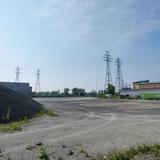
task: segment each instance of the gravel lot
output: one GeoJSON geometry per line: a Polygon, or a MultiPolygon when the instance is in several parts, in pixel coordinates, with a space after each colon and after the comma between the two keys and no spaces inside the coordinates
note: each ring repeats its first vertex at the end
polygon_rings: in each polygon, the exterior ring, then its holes
{"type": "Polygon", "coordinates": [[[0,133],[0,160],[6,160],[9,158],[15,160],[38,160],[39,147],[34,145],[40,142],[45,146],[50,159],[57,160],[83,160],[98,153],[106,153],[112,149],[116,149],[120,150],[133,145],[148,143],[160,143],[160,101],[146,101],[124,100],[106,100],[83,98],[43,98],[41,99],[35,99],[39,102],[43,104],[48,108],[54,109],[58,113],[59,117],[44,117],[33,120],[31,124],[25,125],[22,131],[13,133],[0,133]],[[25,149],[30,146],[35,146],[31,149],[25,149]]]}

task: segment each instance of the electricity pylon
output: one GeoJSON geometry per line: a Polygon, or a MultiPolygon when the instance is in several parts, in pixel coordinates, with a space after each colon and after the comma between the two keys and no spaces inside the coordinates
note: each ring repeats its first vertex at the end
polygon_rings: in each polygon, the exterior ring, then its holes
{"type": "Polygon", "coordinates": [[[110,54],[109,55],[109,51],[104,51],[107,53],[105,53],[103,58],[104,58],[105,63],[106,61],[106,68],[105,83],[104,90],[106,90],[110,84],[113,84],[112,79],[111,71],[110,64],[112,62],[112,58],[110,54]]]}
{"type": "Polygon", "coordinates": [[[37,76],[36,82],[35,91],[37,93],[41,91],[40,84],[40,70],[38,69],[36,74],[37,76]]]}
{"type": "Polygon", "coordinates": [[[122,69],[121,71],[122,62],[120,58],[116,58],[116,59],[115,63],[117,67],[116,78],[115,87],[117,92],[119,93],[120,91],[124,86],[124,82],[123,78],[122,69]]]}

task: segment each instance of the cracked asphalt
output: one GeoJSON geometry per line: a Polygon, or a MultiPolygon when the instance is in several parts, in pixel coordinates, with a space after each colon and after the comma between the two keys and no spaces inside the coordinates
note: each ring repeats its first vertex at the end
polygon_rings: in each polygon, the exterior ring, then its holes
{"type": "Polygon", "coordinates": [[[0,133],[0,160],[14,159],[15,160],[38,160],[39,147],[35,145],[40,142],[45,145],[45,147],[50,159],[56,160],[60,159],[73,160],[82,160],[87,159],[99,153],[105,153],[113,149],[123,150],[123,149],[133,145],[149,143],[160,143],[160,101],[148,101],[126,100],[107,100],[91,98],[41,98],[35,100],[45,105],[45,107],[52,109],[58,113],[59,117],[45,117],[34,119],[31,123],[24,126],[22,131],[11,133],[0,133]],[[30,146],[35,146],[32,151],[26,148],[30,146]]]}

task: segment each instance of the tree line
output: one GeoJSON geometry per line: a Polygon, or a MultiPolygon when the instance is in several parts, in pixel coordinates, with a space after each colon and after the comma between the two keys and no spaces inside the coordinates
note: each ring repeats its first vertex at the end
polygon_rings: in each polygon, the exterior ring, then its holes
{"type": "Polygon", "coordinates": [[[85,89],[79,88],[75,88],[77,87],[71,89],[71,90],[68,88],[64,88],[62,92],[59,90],[54,91],[50,91],[35,93],[34,92],[33,97],[86,97],[84,96],[88,97],[86,96],[91,97],[95,97],[99,94],[94,90],[90,92],[86,92],[85,89]]]}

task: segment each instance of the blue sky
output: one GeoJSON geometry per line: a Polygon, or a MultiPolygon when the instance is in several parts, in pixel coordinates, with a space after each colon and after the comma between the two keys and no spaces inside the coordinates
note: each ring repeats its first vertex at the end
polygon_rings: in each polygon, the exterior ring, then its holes
{"type": "MultiPolygon", "coordinates": [[[[2,0],[0,6],[0,51],[1,61],[0,65],[1,81],[14,81],[15,77],[15,68],[19,65],[22,73],[20,76],[20,81],[30,82],[34,89],[35,86],[36,74],[37,67],[41,69],[41,86],[42,90],[55,90],[67,87],[71,88],[76,86],[91,90],[96,88],[96,78],[98,83],[98,89],[103,89],[105,72],[105,64],[102,58],[105,50],[109,50],[113,58],[120,57],[123,62],[123,69],[124,81],[130,83],[138,80],[149,79],[153,81],[160,81],[160,0],[29,0],[25,1],[19,0],[2,0]]],[[[114,63],[112,63],[112,69],[113,83],[115,80],[115,74],[116,70],[114,63]]]]}

